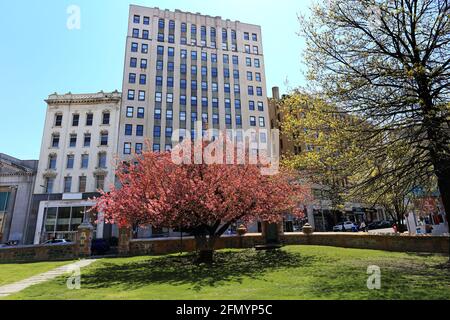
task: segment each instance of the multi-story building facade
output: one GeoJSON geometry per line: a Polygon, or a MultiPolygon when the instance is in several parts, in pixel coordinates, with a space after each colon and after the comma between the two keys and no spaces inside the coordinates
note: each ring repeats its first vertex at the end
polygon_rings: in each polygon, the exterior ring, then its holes
{"type": "MultiPolygon", "coordinates": [[[[333,187],[324,182],[318,183],[315,181],[311,186],[313,198],[306,206],[308,221],[317,231],[332,231],[334,225],[345,220],[350,220],[359,224],[363,219],[367,222],[377,221],[386,219],[384,208],[380,206],[373,207],[363,203],[356,202],[347,202],[343,204],[344,206],[343,210],[339,210],[333,209],[332,202],[329,197],[330,191],[333,187]]],[[[282,124],[284,115],[281,106],[284,96],[280,97],[279,87],[272,87],[272,97],[269,101],[269,111],[271,128],[280,130],[279,140],[279,144],[281,156],[288,156],[298,155],[304,152],[314,152],[318,150],[316,146],[304,144],[298,144],[294,141],[293,137],[283,132],[282,124]]],[[[285,229],[292,231],[294,229],[296,222],[293,217],[287,217],[285,225],[285,229]]],[[[346,181],[339,181],[340,185],[345,187],[346,181]]]]}
{"type": "MultiPolygon", "coordinates": [[[[215,135],[230,129],[237,129],[233,133],[233,138],[240,142],[251,135],[243,131],[249,129],[254,132],[251,137],[257,143],[270,145],[266,82],[261,26],[227,20],[221,18],[186,12],[163,10],[132,5],[130,7],[123,82],[123,95],[119,134],[119,154],[123,160],[129,159],[132,155],[141,153],[147,141],[152,151],[170,151],[174,145],[185,138],[195,138],[206,134],[206,130],[213,129],[215,135]],[[179,132],[179,136],[175,136],[174,132],[179,132]]],[[[140,236],[145,237],[171,233],[167,231],[148,228],[140,231],[140,236]]]]}
{"type": "MultiPolygon", "coordinates": [[[[226,129],[267,129],[269,116],[267,105],[266,83],[261,30],[259,26],[208,16],[178,11],[174,12],[132,5],[130,9],[123,82],[123,98],[120,122],[119,151],[122,158],[126,158],[135,153],[139,154],[145,146],[145,140],[148,140],[153,151],[163,151],[172,149],[172,132],[181,128],[180,138],[197,136],[195,131],[197,121],[202,121],[202,130],[215,129],[222,131],[226,129]]],[[[262,139],[268,139],[263,133],[262,139]]]]}
{"type": "Polygon", "coordinates": [[[0,153],[0,244],[11,242],[19,244],[23,244],[26,236],[28,217],[38,164],[38,160],[22,160],[0,153]]]}
{"type": "MultiPolygon", "coordinates": [[[[110,93],[80,94],[50,95],[46,101],[48,106],[47,110],[38,168],[31,212],[29,229],[34,231],[29,242],[39,243],[53,237],[70,239],[83,219],[87,210],[94,204],[90,199],[98,195],[98,190],[108,191],[110,186],[115,183],[115,158],[117,154],[117,142],[119,123],[121,95],[118,91],[110,93]]],[[[111,236],[112,228],[103,224],[101,214],[99,214],[96,230],[96,237],[111,236]]]]}

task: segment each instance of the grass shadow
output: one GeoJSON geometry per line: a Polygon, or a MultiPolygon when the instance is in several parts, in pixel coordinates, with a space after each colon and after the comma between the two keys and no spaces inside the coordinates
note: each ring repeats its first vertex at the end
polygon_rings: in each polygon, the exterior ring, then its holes
{"type": "Polygon", "coordinates": [[[190,285],[192,290],[199,291],[204,287],[213,287],[225,282],[234,282],[241,283],[244,278],[258,279],[262,277],[265,272],[283,268],[296,268],[311,265],[316,258],[311,256],[303,256],[297,253],[292,253],[281,250],[267,251],[245,250],[241,251],[223,251],[215,253],[215,261],[213,265],[195,264],[195,254],[187,254],[180,256],[173,256],[153,257],[145,260],[123,264],[105,261],[97,268],[93,268],[83,275],[83,286],[90,289],[109,288],[115,286],[120,286],[122,290],[132,290],[152,284],[190,285]]]}

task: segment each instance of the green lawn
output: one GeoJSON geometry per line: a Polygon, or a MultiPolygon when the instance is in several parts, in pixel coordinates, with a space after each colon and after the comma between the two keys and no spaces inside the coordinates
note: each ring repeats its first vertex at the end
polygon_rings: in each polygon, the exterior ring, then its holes
{"type": "Polygon", "coordinates": [[[269,252],[256,252],[252,250],[226,250],[216,253],[216,264],[212,266],[192,264],[193,255],[104,259],[99,261],[82,270],[81,290],[67,290],[66,279],[62,277],[47,283],[31,287],[18,294],[8,297],[8,299],[172,299],[230,299],[234,300],[257,299],[263,300],[272,299],[450,299],[450,271],[442,266],[448,261],[447,257],[437,255],[394,253],[382,251],[310,246],[289,246],[279,251],[269,252]],[[367,290],[367,268],[370,264],[381,267],[381,290],[367,290]]]}
{"type": "Polygon", "coordinates": [[[45,262],[31,263],[9,264],[0,264],[0,286],[16,282],[51,270],[67,264],[69,264],[73,261],[65,261],[63,262],[45,262]]]}

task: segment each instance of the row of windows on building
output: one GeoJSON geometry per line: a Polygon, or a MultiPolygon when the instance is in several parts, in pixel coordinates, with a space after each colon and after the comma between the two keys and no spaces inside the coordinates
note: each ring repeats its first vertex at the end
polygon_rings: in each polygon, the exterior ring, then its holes
{"type": "MultiPolygon", "coordinates": [[[[257,72],[254,73],[250,71],[247,71],[247,80],[252,82],[254,78],[258,82],[262,82],[261,73],[257,72]],[[255,75],[255,77],[252,76],[255,75]]],[[[129,84],[137,84],[137,73],[129,73],[128,80],[129,84]]],[[[147,85],[147,74],[139,74],[139,85],[147,85]]],[[[174,86],[174,77],[167,77],[166,87],[173,88],[174,86]]],[[[163,86],[163,76],[156,76],[156,81],[155,79],[156,86],[163,86]]],[[[187,89],[187,79],[180,79],[180,89],[187,89]]],[[[203,91],[208,91],[208,81],[201,81],[201,87],[203,91]]],[[[218,92],[218,82],[212,82],[212,92],[218,92]]],[[[197,76],[197,66],[191,66],[191,72],[192,76],[197,76]]],[[[191,80],[191,87],[193,90],[197,90],[197,80],[191,80]]],[[[230,91],[230,83],[224,83],[224,91],[229,94],[230,91]]],[[[201,76],[207,76],[207,67],[201,67],[201,76]]],[[[234,88],[234,93],[240,93],[240,85],[235,83],[234,88]]],[[[229,70],[228,73],[223,72],[229,79],[229,70]]],[[[239,74],[237,72],[237,78],[239,78],[239,74]]],[[[254,86],[248,86],[248,88],[253,87],[254,86]]],[[[250,88],[249,93],[250,95],[250,88]]]]}
{"type": "MultiPolygon", "coordinates": [[[[156,60],[156,70],[161,72],[164,68],[164,60],[156,60]]],[[[130,57],[130,68],[137,68],[138,62],[138,58],[134,57],[130,57]]],[[[171,61],[167,61],[167,69],[170,73],[175,71],[175,62],[171,61]]],[[[180,74],[187,74],[187,63],[180,63],[180,74]]],[[[148,60],[143,58],[140,61],[140,68],[145,70],[148,66],[148,60]]],[[[213,77],[218,77],[218,67],[211,67],[211,73],[213,77]]],[[[256,58],[254,60],[254,68],[260,68],[261,64],[260,59],[256,58]]],[[[246,66],[251,68],[252,64],[252,58],[246,58],[246,66]]],[[[225,75],[229,75],[229,68],[224,68],[224,76],[225,75]]],[[[238,73],[234,73],[235,78],[239,78],[238,73]]]]}
{"type": "MultiPolygon", "coordinates": [[[[165,41],[165,19],[159,19],[158,24],[158,30],[157,39],[160,43],[165,41]]],[[[196,24],[190,24],[190,45],[197,45],[198,35],[198,29],[196,24]]],[[[167,41],[170,43],[175,43],[175,29],[176,25],[174,20],[169,20],[169,29],[167,41]]],[[[181,30],[180,44],[184,45],[188,45],[187,37],[188,27],[187,23],[181,23],[181,30]]],[[[217,48],[217,31],[215,27],[210,27],[209,33],[210,37],[210,48],[217,48]]],[[[223,27],[221,34],[222,49],[228,50],[229,30],[223,27]]],[[[207,26],[200,26],[200,46],[207,46],[207,26]]],[[[250,39],[250,32],[243,32],[243,41],[258,41],[258,36],[256,33],[252,33],[250,39]]],[[[230,35],[232,45],[231,49],[235,52],[236,48],[237,34],[235,30],[231,30],[230,35]]],[[[132,33],[132,37],[136,38],[140,38],[141,30],[138,28],[133,28],[132,33]]],[[[150,39],[150,31],[147,29],[142,29],[142,39],[150,39]]],[[[150,17],[144,17],[143,22],[144,25],[150,25],[150,17]]],[[[134,16],[133,21],[136,24],[140,24],[140,16],[134,16]]]]}
{"type": "MultiPolygon", "coordinates": [[[[64,178],[63,185],[63,193],[70,193],[75,191],[73,188],[73,177],[69,176],[64,178]]],[[[78,176],[78,187],[77,192],[81,193],[85,193],[87,190],[87,176],[78,176]]],[[[95,178],[95,191],[100,190],[104,190],[105,184],[105,175],[96,175],[95,178]]],[[[55,179],[56,178],[48,177],[45,180],[45,193],[54,193],[55,179]]]]}
{"type": "MultiPolygon", "coordinates": [[[[104,112],[102,113],[102,117],[101,124],[104,125],[109,125],[110,123],[111,118],[109,112],[104,112]]],[[[94,114],[92,113],[87,113],[86,115],[85,122],[85,126],[93,126],[94,118],[94,114]]],[[[54,125],[56,127],[61,127],[63,122],[63,115],[61,114],[55,114],[54,125]]],[[[80,114],[73,114],[72,117],[72,126],[77,127],[80,125],[80,114]]]]}
{"type": "MultiPolygon", "coordinates": [[[[124,132],[125,136],[132,136],[134,132],[137,137],[144,137],[144,125],[136,125],[135,132],[132,124],[125,124],[124,132]]],[[[260,128],[265,128],[266,125],[264,117],[249,116],[249,123],[250,127],[256,127],[259,125],[260,128]]],[[[158,125],[155,125],[153,131],[153,138],[160,138],[162,134],[162,127],[158,125]]],[[[172,138],[173,130],[172,126],[166,126],[165,131],[165,138],[172,138]]],[[[228,125],[232,125],[232,114],[225,114],[225,123],[228,127],[228,125]]],[[[242,115],[235,115],[235,122],[238,127],[242,125],[242,115]]],[[[198,116],[197,112],[191,112],[191,121],[194,122],[198,121],[198,116]]],[[[180,122],[186,122],[186,112],[180,112],[180,122]]],[[[213,114],[213,124],[219,124],[219,114],[213,114]]],[[[208,114],[203,112],[202,117],[202,122],[207,124],[208,118],[208,114]]],[[[173,118],[171,113],[169,119],[169,112],[167,116],[170,121],[173,118]]],[[[194,128],[192,130],[194,135],[195,133],[194,128]]],[[[157,118],[155,115],[155,119],[157,118]]],[[[159,116],[160,119],[160,113],[159,116]]]]}
{"type": "MultiPolygon", "coordinates": [[[[131,52],[135,53],[139,52],[139,44],[132,41],[131,48],[131,52]]],[[[180,49],[180,56],[181,60],[187,59],[188,55],[188,51],[185,49],[180,49]]],[[[198,61],[198,51],[192,49],[191,54],[191,61],[198,61]]],[[[167,47],[168,57],[175,57],[175,48],[171,47],[167,47]]],[[[208,62],[208,53],[202,50],[201,55],[201,62],[208,62]]],[[[218,62],[218,54],[214,53],[211,53],[211,63],[214,64],[218,62]]],[[[160,56],[164,55],[164,46],[157,46],[157,55],[160,56]]],[[[224,64],[229,64],[230,59],[228,54],[223,54],[222,60],[224,64]]],[[[232,61],[233,65],[239,65],[239,57],[236,55],[232,55],[232,61]]],[[[141,53],[148,53],[148,44],[141,44],[141,53]]],[[[246,57],[246,67],[252,67],[252,57],[246,57]]],[[[260,68],[260,58],[253,58],[255,67],[260,68]]],[[[141,60],[141,68],[147,68],[147,59],[143,59],[143,63],[141,60]]],[[[136,60],[132,60],[136,62],[132,64],[136,67],[137,63],[137,58],[136,60]]]]}
{"type": "MultiPolygon", "coordinates": [[[[123,155],[131,155],[133,151],[132,146],[134,145],[130,142],[124,142],[123,155]]],[[[259,132],[259,143],[263,144],[267,144],[267,136],[265,132],[259,132]]],[[[234,140],[239,143],[240,142],[244,142],[244,137],[243,132],[237,131],[234,140]]],[[[141,154],[143,150],[143,143],[136,143],[134,152],[137,154],[141,154]]],[[[250,142],[253,144],[258,144],[257,132],[251,132],[250,142]]],[[[153,152],[161,152],[161,143],[154,143],[152,147],[153,152]]],[[[186,129],[180,129],[179,132],[180,132],[179,141],[181,142],[186,136],[186,129]]],[[[190,133],[191,140],[196,138],[197,131],[193,128],[190,133]]],[[[169,152],[172,148],[172,144],[164,144],[164,151],[169,152]]],[[[218,132],[214,131],[213,141],[218,137],[218,132]]],[[[206,136],[208,131],[204,129],[202,132],[202,136],[206,136]]],[[[257,149],[252,149],[252,154],[257,154],[257,149]]],[[[159,127],[155,127],[156,132],[160,132],[161,128],[159,127]]],[[[170,135],[172,132],[170,129],[170,135]]],[[[159,138],[158,136],[154,138],[159,138]]],[[[233,137],[228,137],[231,139],[233,137]]]]}
{"type": "MultiPolygon", "coordinates": [[[[100,152],[98,155],[97,164],[97,168],[102,169],[106,169],[107,167],[107,154],[104,152],[100,152]]],[[[56,171],[57,167],[57,155],[52,153],[49,157],[48,162],[48,170],[56,171]]],[[[87,154],[82,154],[80,160],[80,169],[88,169],[89,165],[89,155],[87,154]]],[[[71,154],[69,154],[66,158],[66,169],[74,169],[75,163],[75,155],[71,154]]]]}
{"type": "MultiPolygon", "coordinates": [[[[100,133],[99,142],[100,146],[108,146],[108,139],[109,135],[107,131],[103,131],[100,133]]],[[[51,147],[54,148],[59,148],[60,140],[60,134],[58,133],[54,133],[53,135],[52,133],[51,147]]],[[[76,134],[70,134],[69,141],[69,147],[72,148],[76,148],[77,146],[78,135],[76,134]]],[[[91,145],[92,136],[89,132],[84,135],[83,143],[83,147],[90,147],[91,145]]]]}

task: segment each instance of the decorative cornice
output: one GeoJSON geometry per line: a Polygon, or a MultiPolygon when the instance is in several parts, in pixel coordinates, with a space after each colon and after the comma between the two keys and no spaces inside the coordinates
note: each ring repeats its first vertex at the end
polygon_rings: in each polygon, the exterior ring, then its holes
{"type": "Polygon", "coordinates": [[[109,93],[105,93],[102,91],[98,93],[88,94],[76,94],[68,93],[63,95],[53,94],[48,97],[45,101],[48,105],[71,104],[95,104],[114,103],[118,104],[121,100],[121,93],[116,90],[116,91],[109,93]]]}

